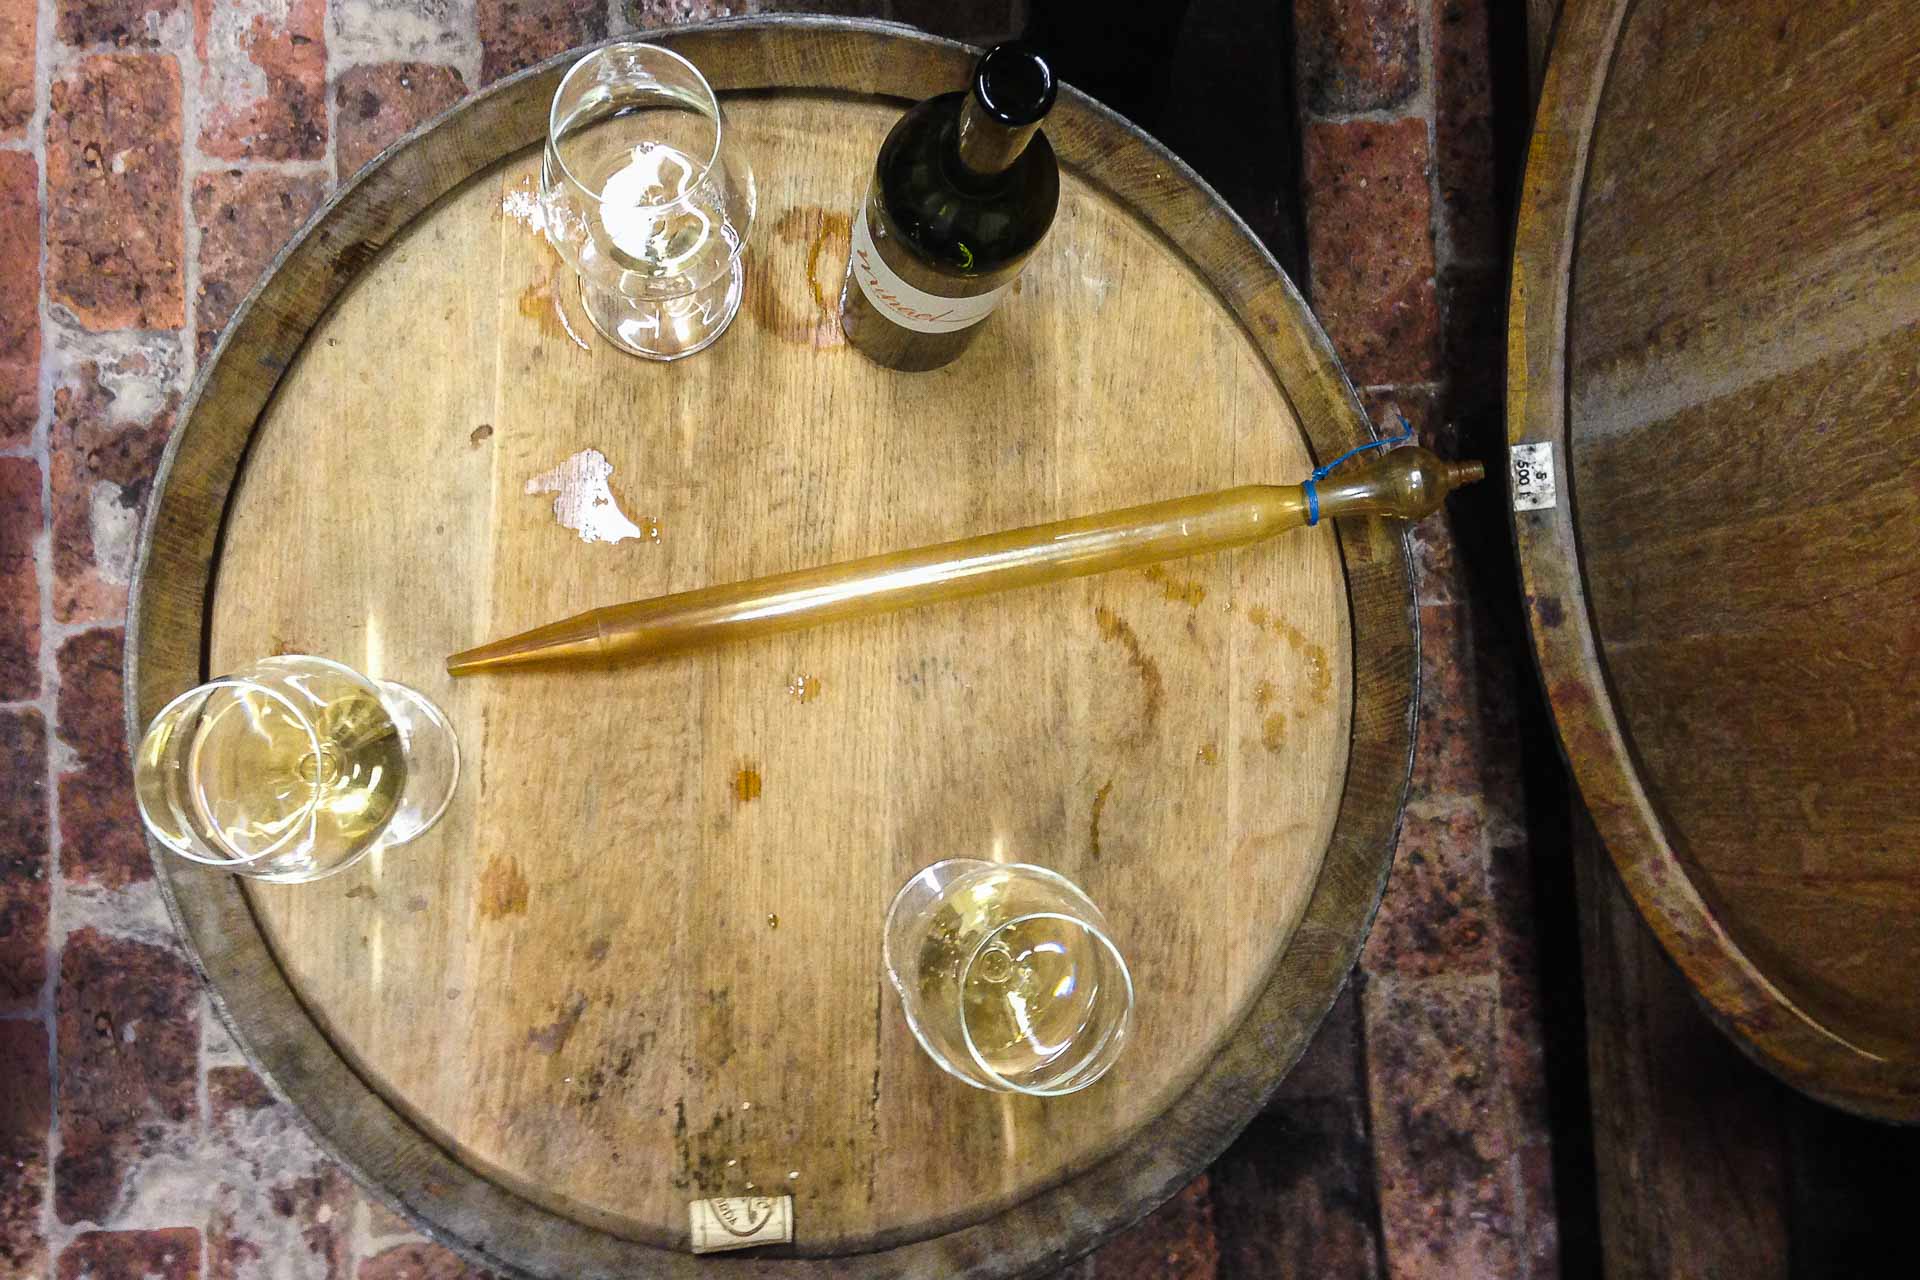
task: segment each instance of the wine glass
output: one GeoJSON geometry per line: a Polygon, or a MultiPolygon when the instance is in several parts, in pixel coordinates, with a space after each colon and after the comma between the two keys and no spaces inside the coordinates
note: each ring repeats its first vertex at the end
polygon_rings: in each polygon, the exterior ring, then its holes
{"type": "Polygon", "coordinates": [[[260,660],[232,674],[198,686],[173,699],[157,714],[135,752],[135,790],[141,817],[156,841],[185,858],[261,880],[301,883],[343,871],[375,849],[405,844],[430,828],[450,803],[460,769],[457,741],[443,713],[422,695],[399,684],[372,680],[337,662],[313,656],[280,656],[260,660]]]}
{"type": "Polygon", "coordinates": [[[704,349],[723,333],[741,305],[744,276],[743,254],[755,215],[755,187],[750,166],[738,150],[727,146],[725,117],[713,89],[692,63],[663,47],[624,41],[590,52],[568,71],[553,100],[541,175],[543,219],[549,241],[578,275],[584,309],[600,333],[625,352],[657,360],[674,360],[704,349]]]}
{"type": "Polygon", "coordinates": [[[941,1068],[976,1088],[1041,1096],[1071,1093],[1095,1083],[1113,1065],[1125,1040],[1134,999],[1131,976],[1101,912],[1078,887],[1056,873],[1034,865],[955,859],[934,863],[911,878],[896,896],[886,918],[884,964],[917,1041],[941,1068]]]}

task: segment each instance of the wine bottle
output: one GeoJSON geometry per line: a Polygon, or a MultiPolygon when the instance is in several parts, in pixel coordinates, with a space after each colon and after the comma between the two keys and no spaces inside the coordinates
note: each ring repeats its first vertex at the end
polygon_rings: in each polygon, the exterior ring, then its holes
{"type": "Polygon", "coordinates": [[[881,365],[908,371],[932,370],[955,360],[977,335],[1051,225],[1058,199],[1058,163],[1039,125],[1054,102],[1056,85],[1051,70],[1039,55],[1014,43],[990,49],[975,66],[970,91],[933,97],[909,109],[882,144],[868,193],[853,219],[850,259],[841,301],[841,327],[854,346],[881,365]]]}

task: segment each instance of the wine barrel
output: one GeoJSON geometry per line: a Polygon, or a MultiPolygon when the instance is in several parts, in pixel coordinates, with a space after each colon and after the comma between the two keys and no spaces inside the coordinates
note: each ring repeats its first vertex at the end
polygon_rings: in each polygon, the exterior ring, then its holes
{"type": "Polygon", "coordinates": [[[1829,0],[1570,0],[1561,14],[1527,162],[1511,293],[1509,432],[1516,470],[1514,527],[1536,654],[1573,774],[1633,899],[1711,1010],[1742,1045],[1790,1084],[1866,1115],[1920,1121],[1920,576],[1920,73],[1920,6],[1829,0]]]}
{"type": "Polygon", "coordinates": [[[562,1278],[693,1275],[688,1205],[701,1197],[791,1194],[795,1238],[726,1265],[759,1276],[1005,1276],[1049,1270],[1152,1208],[1214,1157],[1272,1093],[1344,983],[1382,888],[1410,768],[1416,638],[1405,534],[1380,521],[1320,525],[1248,551],[744,643],[645,666],[448,679],[447,654],[599,605],[1258,480],[1290,481],[1371,435],[1355,397],[1300,297],[1243,225],[1172,156],[1087,99],[1065,91],[1047,128],[1064,168],[1060,216],[1017,290],[963,360],[928,375],[882,370],[846,345],[835,317],[852,213],[883,135],[907,103],[965,82],[974,51],[886,24],[775,18],[659,33],[711,77],[758,178],[759,212],[743,312],[715,347],[672,365],[630,359],[594,336],[533,218],[539,145],[564,58],[498,84],[392,148],[315,217],[243,307],[200,379],[156,486],[133,602],[130,728],[195,680],[273,651],[314,652],[420,689],[448,713],[466,760],[448,815],[423,838],[314,885],[253,885],[160,855],[161,882],[240,1046],[325,1144],[374,1190],[467,1257],[505,1274],[562,1278]],[[988,1094],[943,1075],[916,1045],[881,969],[881,924],[892,893],[920,866],[957,855],[1044,863],[1080,884],[1108,915],[1137,984],[1131,1042],[1111,1074],[1084,1092],[1051,1100],[988,1094]],[[605,503],[556,509],[555,482],[591,475],[605,503]]]}

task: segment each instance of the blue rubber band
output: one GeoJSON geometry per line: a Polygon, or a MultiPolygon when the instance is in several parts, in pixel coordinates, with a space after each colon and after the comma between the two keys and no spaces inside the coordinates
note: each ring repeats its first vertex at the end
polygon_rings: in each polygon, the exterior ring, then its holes
{"type": "Polygon", "coordinates": [[[1310,528],[1319,522],[1319,506],[1316,490],[1316,482],[1326,478],[1331,471],[1349,459],[1371,450],[1389,448],[1412,439],[1413,430],[1404,413],[1398,415],[1403,430],[1400,435],[1378,439],[1361,445],[1347,451],[1326,464],[1316,469],[1302,487],[1308,508],[1307,524],[1310,528]]]}

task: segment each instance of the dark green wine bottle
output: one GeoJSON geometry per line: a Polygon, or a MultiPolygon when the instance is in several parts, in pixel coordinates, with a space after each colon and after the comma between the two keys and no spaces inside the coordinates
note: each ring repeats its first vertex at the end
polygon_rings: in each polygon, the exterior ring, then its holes
{"type": "Polygon", "coordinates": [[[900,370],[929,370],[948,364],[970,345],[1052,223],[1058,200],[1058,163],[1039,125],[1056,97],[1054,76],[1040,56],[1014,43],[990,49],[976,65],[969,92],[940,95],[913,106],[891,130],[879,153],[867,196],[854,217],[850,261],[841,301],[841,327],[853,345],[878,363],[900,370]]]}

